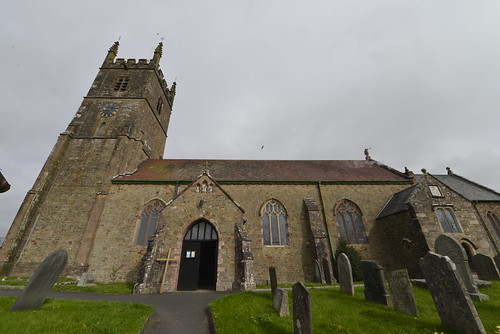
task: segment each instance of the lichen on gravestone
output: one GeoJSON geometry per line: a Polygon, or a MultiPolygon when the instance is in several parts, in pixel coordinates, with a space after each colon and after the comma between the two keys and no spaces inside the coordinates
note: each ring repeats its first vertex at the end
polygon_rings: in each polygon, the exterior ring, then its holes
{"type": "Polygon", "coordinates": [[[461,333],[468,334],[487,334],[464,284],[457,271],[457,267],[449,257],[438,254],[429,251],[426,256],[421,259],[420,263],[435,305],[441,320],[444,325],[461,333]]]}

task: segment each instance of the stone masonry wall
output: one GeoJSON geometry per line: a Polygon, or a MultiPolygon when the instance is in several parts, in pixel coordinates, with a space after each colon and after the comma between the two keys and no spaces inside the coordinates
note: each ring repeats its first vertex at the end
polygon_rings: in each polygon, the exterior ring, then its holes
{"type": "Polygon", "coordinates": [[[99,282],[110,282],[113,278],[109,275],[115,272],[117,281],[136,282],[140,261],[146,250],[146,246],[135,245],[135,239],[143,209],[152,200],[159,199],[167,203],[174,197],[175,185],[113,185],[108,195],[96,236],[89,264],[89,272],[94,273],[99,282]]]}
{"type": "Polygon", "coordinates": [[[486,214],[490,211],[494,213],[498,217],[500,217],[500,204],[493,202],[482,202],[480,203],[476,203],[475,206],[477,210],[476,211],[480,216],[480,221],[483,225],[487,231],[487,234],[493,246],[492,251],[490,254],[483,253],[493,257],[500,253],[500,238],[495,232],[486,214]]]}
{"type": "Polygon", "coordinates": [[[457,193],[445,186],[436,179],[430,175],[425,175],[424,179],[417,185],[417,190],[415,194],[411,199],[411,204],[415,211],[416,215],[431,251],[434,251],[434,244],[438,236],[444,233],[439,223],[435,210],[437,208],[452,208],[458,222],[462,229],[462,233],[446,233],[453,236],[458,240],[466,243],[472,247],[476,253],[479,252],[491,256],[495,254],[495,248],[485,230],[480,218],[477,214],[472,203],[457,193]],[[433,197],[430,192],[429,185],[437,185],[442,193],[443,197],[433,197]]]}
{"type": "Polygon", "coordinates": [[[412,208],[408,208],[407,210],[381,219],[376,222],[375,227],[372,231],[372,237],[371,241],[377,245],[375,252],[375,257],[380,265],[382,265],[385,271],[401,269],[407,269],[411,278],[422,278],[423,274],[420,268],[419,259],[424,256],[430,250],[418,222],[414,217],[412,208]]]}
{"type": "MultiPolygon", "coordinates": [[[[245,214],[237,213],[235,204],[224,196],[213,193],[211,199],[205,194],[203,207],[208,209],[201,210],[198,206],[201,194],[186,192],[162,212],[162,218],[165,222],[165,249],[172,247],[173,251],[171,257],[179,257],[182,245],[181,240],[189,225],[199,218],[204,218],[211,222],[222,233],[219,251],[220,270],[228,271],[232,274],[220,274],[221,280],[217,284],[218,289],[230,289],[234,273],[234,264],[227,266],[227,261],[234,261],[234,225],[240,214],[245,221],[244,226],[251,241],[251,246],[254,257],[254,276],[257,284],[265,284],[268,280],[268,266],[275,266],[280,280],[288,282],[301,281],[314,281],[316,277],[314,241],[307,222],[307,212],[303,202],[304,198],[314,198],[318,204],[322,203],[318,185],[237,185],[225,184],[221,186],[233,200],[245,210],[245,214]],[[289,244],[284,246],[264,246],[262,240],[262,219],[260,213],[262,206],[270,199],[276,199],[286,207],[288,218],[288,236],[289,244]]],[[[148,201],[157,198],[167,203],[173,198],[176,185],[135,185],[115,184],[111,189],[97,236],[92,257],[90,271],[96,273],[98,281],[109,281],[109,273],[114,268],[118,268],[118,279],[134,281],[138,263],[145,251],[145,247],[133,245],[141,211],[148,201]]],[[[392,193],[403,189],[406,185],[322,185],[321,190],[325,206],[329,236],[335,246],[338,239],[338,230],[333,211],[335,203],[343,199],[348,199],[356,203],[361,209],[369,241],[376,216],[392,193]]],[[[363,254],[365,259],[372,259],[377,245],[369,244],[355,245],[363,254]]],[[[175,289],[178,272],[175,263],[171,263],[169,270],[171,289],[175,289]]],[[[185,186],[180,186],[178,191],[182,191],[185,186]]]]}

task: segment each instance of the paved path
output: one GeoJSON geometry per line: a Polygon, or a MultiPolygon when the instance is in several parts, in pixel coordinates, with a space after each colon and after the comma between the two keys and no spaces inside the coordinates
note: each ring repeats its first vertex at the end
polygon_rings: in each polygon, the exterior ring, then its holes
{"type": "MultiPolygon", "coordinates": [[[[210,333],[207,315],[207,307],[209,302],[230,293],[231,292],[225,292],[203,291],[201,292],[180,292],[160,294],[138,295],[110,295],[90,293],[64,292],[49,292],[49,298],[55,298],[74,299],[98,301],[101,300],[125,302],[138,302],[151,305],[155,307],[155,311],[144,328],[144,334],[206,334],[210,333]]],[[[15,296],[19,295],[21,291],[17,290],[0,290],[0,296],[15,296]]]]}

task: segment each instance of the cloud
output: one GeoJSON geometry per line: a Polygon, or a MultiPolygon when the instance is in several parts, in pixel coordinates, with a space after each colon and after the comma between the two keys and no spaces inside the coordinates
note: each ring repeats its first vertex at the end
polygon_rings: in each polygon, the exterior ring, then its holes
{"type": "Polygon", "coordinates": [[[165,154],[169,158],[292,159],[364,159],[363,149],[370,146],[372,158],[401,170],[406,166],[418,173],[422,167],[436,174],[444,173],[448,165],[456,173],[500,191],[498,133],[500,96],[497,92],[500,82],[500,24],[498,20],[499,3],[492,1],[477,3],[454,1],[452,11],[448,2],[394,1],[316,1],[312,3],[289,1],[191,1],[179,2],[151,1],[146,4],[129,1],[111,4],[94,1],[21,1],[7,0],[0,14],[2,73],[0,78],[1,142],[0,147],[1,167],[13,189],[0,195],[0,235],[5,234],[27,190],[31,187],[59,134],[66,128],[88,90],[109,47],[121,36],[119,58],[150,58],[161,36],[165,36],[165,49],[161,66],[169,84],[177,78],[178,86],[165,154]]]}

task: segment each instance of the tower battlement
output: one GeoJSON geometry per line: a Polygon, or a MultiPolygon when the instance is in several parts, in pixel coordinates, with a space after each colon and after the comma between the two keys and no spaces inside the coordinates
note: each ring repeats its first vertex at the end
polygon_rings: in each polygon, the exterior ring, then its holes
{"type": "Polygon", "coordinates": [[[163,44],[161,41],[154,51],[153,59],[138,59],[132,58],[128,59],[122,58],[115,58],[118,53],[119,42],[117,40],[108,51],[108,53],[100,69],[132,70],[153,70],[156,74],[160,83],[161,87],[164,91],[171,109],[172,107],[176,91],[176,85],[175,81],[169,89],[169,87],[166,81],[163,73],[159,66],[159,62],[161,58],[163,50],[163,44]]]}

